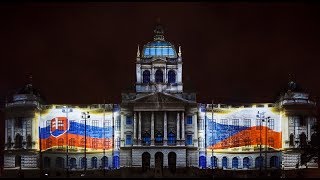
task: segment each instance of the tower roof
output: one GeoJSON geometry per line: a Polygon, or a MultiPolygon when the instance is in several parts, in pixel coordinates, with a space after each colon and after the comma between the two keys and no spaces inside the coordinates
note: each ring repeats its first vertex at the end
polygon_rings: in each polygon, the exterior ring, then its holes
{"type": "Polygon", "coordinates": [[[164,34],[164,30],[163,26],[159,23],[157,23],[154,30],[154,36],[153,41],[149,42],[145,45],[144,46],[142,52],[142,57],[146,58],[155,57],[160,57],[177,58],[177,54],[175,48],[173,47],[175,46],[170,43],[171,42],[165,41],[164,34]]]}

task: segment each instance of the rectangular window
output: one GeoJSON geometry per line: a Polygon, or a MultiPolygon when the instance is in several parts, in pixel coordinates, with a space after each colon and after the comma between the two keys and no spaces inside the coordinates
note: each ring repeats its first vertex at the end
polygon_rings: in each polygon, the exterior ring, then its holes
{"type": "Polygon", "coordinates": [[[92,129],[93,131],[97,131],[98,130],[99,122],[98,120],[93,120],[92,123],[92,129]]]}
{"type": "Polygon", "coordinates": [[[261,128],[261,120],[260,119],[256,119],[256,130],[260,130],[261,128]]]}
{"type": "Polygon", "coordinates": [[[46,123],[46,133],[50,133],[51,120],[47,120],[46,123]]]}
{"type": "Polygon", "coordinates": [[[272,138],[268,138],[268,146],[273,147],[274,147],[274,139],[272,138]]]}
{"type": "Polygon", "coordinates": [[[59,140],[58,138],[58,149],[62,149],[64,144],[64,139],[60,138],[59,140]]]}
{"type": "Polygon", "coordinates": [[[92,141],[92,147],[93,149],[97,149],[98,147],[98,139],[97,138],[93,138],[92,141]]]}
{"type": "Polygon", "coordinates": [[[192,116],[188,115],[190,116],[187,116],[187,124],[190,125],[192,124],[192,116]]]}
{"type": "Polygon", "coordinates": [[[268,127],[272,130],[274,130],[274,119],[269,119],[268,127]]]}
{"type": "Polygon", "coordinates": [[[223,130],[227,130],[228,128],[228,119],[221,119],[222,128],[223,130]]]}
{"type": "Polygon", "coordinates": [[[199,119],[199,130],[203,130],[204,128],[203,119],[199,119]]]}
{"type": "Polygon", "coordinates": [[[23,118],[21,117],[17,117],[15,120],[15,127],[18,128],[22,128],[22,124],[23,118]]]}
{"type": "Polygon", "coordinates": [[[109,120],[105,120],[103,125],[107,133],[109,130],[110,128],[111,130],[111,121],[109,120]]]}
{"type": "Polygon", "coordinates": [[[75,120],[70,120],[70,124],[69,131],[71,132],[75,132],[76,130],[75,125],[76,127],[75,120]]]}
{"type": "Polygon", "coordinates": [[[110,139],[106,138],[104,142],[104,147],[107,149],[111,148],[110,147],[110,139]]]}
{"type": "Polygon", "coordinates": [[[132,117],[130,116],[126,116],[126,123],[127,125],[131,125],[132,123],[132,117]]]}
{"type": "Polygon", "coordinates": [[[244,127],[251,127],[251,120],[249,119],[244,119],[244,127]]]}
{"type": "Polygon", "coordinates": [[[126,145],[131,145],[132,144],[132,140],[131,135],[126,135],[126,145]]]}
{"type": "Polygon", "coordinates": [[[233,129],[239,129],[239,119],[233,119],[232,121],[233,129]]]}
{"type": "Polygon", "coordinates": [[[115,130],[120,131],[120,126],[121,122],[119,118],[117,118],[116,121],[116,126],[115,130]]]}
{"type": "Polygon", "coordinates": [[[187,135],[187,145],[192,145],[192,135],[187,135]]]}
{"type": "Polygon", "coordinates": [[[63,130],[64,126],[64,124],[62,120],[58,120],[58,130],[63,130]]]}

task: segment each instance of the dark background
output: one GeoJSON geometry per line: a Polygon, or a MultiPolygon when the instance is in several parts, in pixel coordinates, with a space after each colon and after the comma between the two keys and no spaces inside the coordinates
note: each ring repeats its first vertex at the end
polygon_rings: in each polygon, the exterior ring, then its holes
{"type": "MultiPolygon", "coordinates": [[[[320,7],[318,3],[304,3],[300,2],[292,3],[253,3],[239,2],[217,3],[201,2],[183,3],[179,2],[171,3],[110,3],[106,2],[92,3],[4,3],[0,4],[0,98],[2,105],[5,101],[7,95],[28,83],[29,74],[33,75],[32,83],[46,99],[48,103],[103,103],[104,99],[108,103],[121,103],[121,92],[134,91],[135,75],[135,62],[137,45],[142,46],[153,39],[153,30],[158,17],[165,28],[165,39],[174,44],[176,48],[182,46],[184,88],[186,92],[197,92],[197,102],[204,103],[211,103],[212,98],[217,103],[244,102],[274,102],[285,90],[289,81],[289,74],[293,74],[293,78],[302,88],[317,98],[320,94],[319,74],[320,48],[320,7]]],[[[2,129],[5,122],[2,114],[2,129]]]]}

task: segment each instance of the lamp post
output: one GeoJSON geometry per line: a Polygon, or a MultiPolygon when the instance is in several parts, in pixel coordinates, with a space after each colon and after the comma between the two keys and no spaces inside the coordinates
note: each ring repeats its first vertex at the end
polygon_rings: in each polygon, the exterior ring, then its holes
{"type": "Polygon", "coordinates": [[[266,140],[264,141],[266,141],[265,148],[265,171],[267,171],[267,159],[268,145],[268,124],[270,121],[270,117],[268,117],[262,120],[263,122],[266,121],[266,133],[265,131],[266,135],[265,133],[266,140]]]}
{"type": "Polygon", "coordinates": [[[71,110],[73,109],[68,108],[67,106],[63,106],[62,112],[65,113],[66,113],[67,125],[66,140],[67,138],[66,143],[67,141],[66,148],[66,174],[68,178],[69,176],[69,163],[68,152],[68,148],[69,142],[68,135],[70,127],[70,121],[69,123],[68,113],[73,111],[71,110]]]}
{"type": "Polygon", "coordinates": [[[212,164],[212,177],[214,177],[214,171],[213,166],[215,166],[215,159],[213,155],[215,155],[212,153],[214,153],[213,149],[214,145],[214,134],[213,136],[215,128],[213,127],[215,127],[215,123],[213,119],[213,112],[214,112],[213,109],[213,101],[212,99],[211,109],[212,111],[211,111],[212,127],[212,132],[211,130],[212,134],[212,145],[211,149],[212,147],[211,151],[212,157],[211,157],[213,162],[211,162],[212,164]]]}
{"type": "Polygon", "coordinates": [[[263,160],[261,163],[262,157],[262,128],[263,122],[266,122],[266,125],[265,140],[266,138],[265,143],[266,141],[265,146],[265,171],[267,171],[267,159],[268,143],[268,138],[267,140],[268,136],[267,137],[268,133],[268,124],[270,121],[270,117],[265,117],[264,113],[266,112],[259,112],[259,110],[256,117],[258,118],[258,119],[260,123],[260,129],[259,127],[260,133],[260,147],[259,168],[261,174],[262,168],[262,164],[263,160]]]}
{"type": "Polygon", "coordinates": [[[258,121],[259,119],[259,127],[260,135],[260,139],[259,146],[260,144],[259,150],[260,154],[259,159],[259,166],[260,176],[262,172],[262,161],[261,163],[262,159],[262,119],[264,119],[264,113],[266,112],[260,112],[258,111],[256,116],[257,118],[258,121]]]}
{"type": "Polygon", "coordinates": [[[86,120],[85,121],[85,127],[84,132],[85,130],[85,136],[84,141],[85,139],[84,145],[85,143],[84,152],[85,165],[84,168],[84,175],[86,174],[87,164],[86,149],[86,124],[87,118],[90,118],[90,116],[89,112],[82,112],[82,119],[86,120]]]}

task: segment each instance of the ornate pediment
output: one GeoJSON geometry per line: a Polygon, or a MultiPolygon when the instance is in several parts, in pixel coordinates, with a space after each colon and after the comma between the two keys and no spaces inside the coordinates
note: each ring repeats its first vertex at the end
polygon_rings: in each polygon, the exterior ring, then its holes
{"type": "Polygon", "coordinates": [[[177,96],[179,95],[174,95],[162,92],[154,92],[135,99],[128,102],[129,104],[133,105],[133,108],[138,111],[141,110],[147,111],[150,110],[156,111],[154,110],[159,110],[163,111],[164,110],[168,111],[175,110],[180,110],[178,111],[185,110],[186,105],[187,106],[196,106],[196,102],[194,101],[190,101],[181,97],[177,96]]]}
{"type": "Polygon", "coordinates": [[[160,103],[164,104],[169,103],[189,103],[189,101],[185,99],[179,97],[173,96],[175,95],[166,94],[162,92],[155,92],[138,98],[134,100],[132,100],[132,102],[137,103],[160,103]]]}

